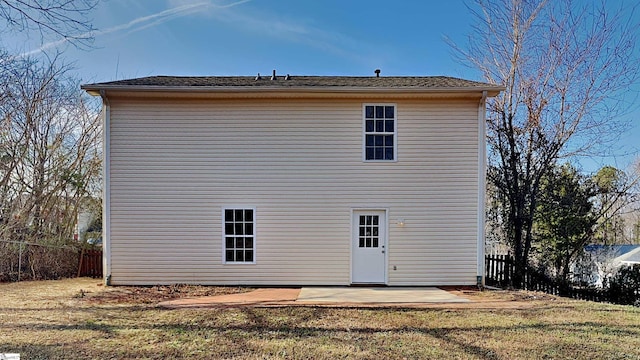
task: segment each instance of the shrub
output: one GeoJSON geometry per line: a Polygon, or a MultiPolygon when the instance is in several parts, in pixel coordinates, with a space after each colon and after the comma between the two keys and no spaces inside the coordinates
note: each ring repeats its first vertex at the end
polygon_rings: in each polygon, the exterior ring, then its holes
{"type": "Polygon", "coordinates": [[[8,282],[20,280],[29,280],[56,279],[76,276],[78,268],[79,256],[79,251],[76,244],[71,242],[63,243],[43,240],[39,243],[24,243],[0,241],[0,282],[8,282]]]}
{"type": "Polygon", "coordinates": [[[624,266],[620,267],[613,277],[606,281],[605,287],[609,293],[609,297],[611,302],[619,304],[640,306],[640,264],[635,264],[631,266],[624,266]]]}

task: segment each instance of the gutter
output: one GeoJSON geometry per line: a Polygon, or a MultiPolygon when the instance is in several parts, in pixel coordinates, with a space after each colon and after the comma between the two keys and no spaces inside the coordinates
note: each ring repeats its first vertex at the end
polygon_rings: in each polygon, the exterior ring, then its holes
{"type": "Polygon", "coordinates": [[[103,243],[103,273],[105,285],[111,285],[111,260],[110,221],[110,102],[106,95],[105,90],[100,90],[98,94],[101,96],[103,103],[103,220],[103,227],[102,231],[103,243]]]}
{"type": "Polygon", "coordinates": [[[485,264],[484,247],[486,234],[485,233],[485,213],[486,179],[487,164],[486,145],[486,100],[488,96],[487,90],[484,90],[478,106],[478,192],[477,237],[477,283],[478,287],[483,287],[485,283],[485,264]]]}

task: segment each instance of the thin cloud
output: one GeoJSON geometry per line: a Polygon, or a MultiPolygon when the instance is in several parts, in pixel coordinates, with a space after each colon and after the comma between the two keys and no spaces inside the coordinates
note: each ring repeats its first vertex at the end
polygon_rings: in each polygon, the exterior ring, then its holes
{"type": "MultiPolygon", "coordinates": [[[[136,18],[126,23],[118,25],[102,30],[95,30],[79,35],[78,38],[83,39],[87,39],[99,36],[126,30],[133,32],[156,26],[175,18],[184,16],[202,11],[207,8],[222,9],[230,8],[250,1],[252,0],[241,0],[225,5],[218,5],[211,2],[200,2],[178,6],[153,14],[136,18]]],[[[66,38],[50,42],[43,45],[36,49],[18,55],[18,57],[24,57],[42,52],[46,50],[60,46],[68,42],[70,40],[66,38]]]]}
{"type": "Polygon", "coordinates": [[[361,63],[369,63],[370,56],[367,55],[376,52],[369,43],[351,38],[335,31],[324,29],[306,24],[302,22],[281,17],[277,14],[259,15],[247,13],[232,12],[228,12],[223,14],[217,13],[212,15],[219,21],[225,22],[233,26],[249,32],[285,40],[289,42],[299,43],[311,47],[335,54],[342,57],[351,59],[361,63]]]}

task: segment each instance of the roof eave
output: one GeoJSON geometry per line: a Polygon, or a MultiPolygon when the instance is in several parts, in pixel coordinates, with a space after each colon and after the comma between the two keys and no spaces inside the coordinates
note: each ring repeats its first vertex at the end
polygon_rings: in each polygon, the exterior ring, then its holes
{"type": "Polygon", "coordinates": [[[429,93],[482,93],[486,91],[488,97],[494,97],[506,89],[501,86],[475,87],[366,87],[323,87],[319,86],[297,87],[284,87],[262,86],[251,87],[245,86],[166,86],[132,85],[90,85],[82,85],[81,88],[94,96],[99,96],[101,91],[145,92],[202,93],[283,93],[295,91],[295,92],[316,93],[429,93]]]}

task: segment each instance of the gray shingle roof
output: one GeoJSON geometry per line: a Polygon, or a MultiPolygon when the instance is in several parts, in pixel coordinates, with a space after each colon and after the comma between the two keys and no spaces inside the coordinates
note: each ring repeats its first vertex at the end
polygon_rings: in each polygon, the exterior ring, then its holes
{"type": "Polygon", "coordinates": [[[219,89],[231,87],[238,88],[317,88],[349,88],[422,89],[450,89],[487,90],[496,91],[503,90],[503,86],[444,76],[427,76],[423,77],[409,76],[354,77],[350,76],[297,76],[293,75],[288,78],[283,75],[278,75],[276,79],[271,81],[271,75],[263,75],[259,79],[255,76],[214,76],[192,77],[168,76],[155,76],[107,82],[83,85],[82,89],[91,90],[126,88],[126,89],[145,88],[204,88],[219,89]]]}

